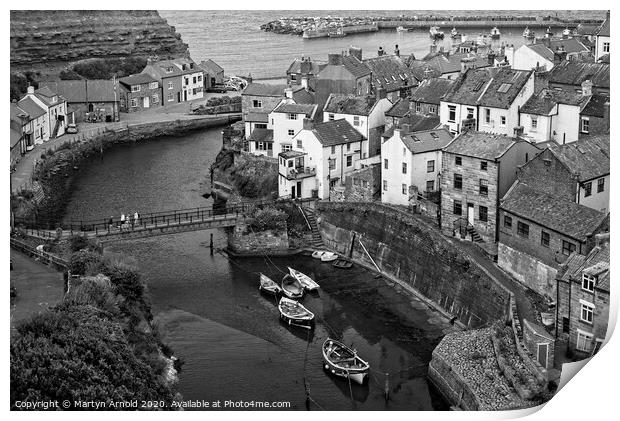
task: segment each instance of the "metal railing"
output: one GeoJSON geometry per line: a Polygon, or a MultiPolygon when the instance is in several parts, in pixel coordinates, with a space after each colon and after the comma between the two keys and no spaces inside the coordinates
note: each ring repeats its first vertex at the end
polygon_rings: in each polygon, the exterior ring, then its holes
{"type": "Polygon", "coordinates": [[[27,255],[36,257],[45,263],[54,265],[64,269],[68,268],[69,264],[67,261],[53,254],[44,251],[40,251],[30,245],[18,240],[14,238],[10,238],[10,243],[11,247],[27,255]]]}

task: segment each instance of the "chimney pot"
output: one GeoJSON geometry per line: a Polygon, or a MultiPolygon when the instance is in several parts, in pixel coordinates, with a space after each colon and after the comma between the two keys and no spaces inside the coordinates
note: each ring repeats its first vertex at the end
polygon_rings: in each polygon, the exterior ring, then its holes
{"type": "Polygon", "coordinates": [[[592,95],[593,85],[592,81],[590,80],[586,80],[581,84],[582,90],[582,95],[583,97],[590,96],[592,95]]]}

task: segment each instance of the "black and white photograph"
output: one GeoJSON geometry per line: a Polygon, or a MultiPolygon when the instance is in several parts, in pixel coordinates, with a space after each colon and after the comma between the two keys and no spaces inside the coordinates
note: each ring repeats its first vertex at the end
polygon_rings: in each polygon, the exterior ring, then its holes
{"type": "Polygon", "coordinates": [[[279,419],[288,411],[340,411],[335,416],[374,411],[408,411],[402,417],[474,411],[491,419],[521,416],[549,407],[547,415],[569,420],[578,400],[582,417],[594,406],[594,419],[613,409],[614,403],[596,396],[613,391],[616,346],[606,350],[617,316],[617,287],[611,288],[610,209],[610,3],[559,2],[514,4],[323,2],[303,4],[119,3],[89,4],[10,4],[4,15],[10,26],[10,166],[10,243],[3,260],[10,261],[9,406],[14,417],[17,411],[266,411],[279,419]],[[602,356],[594,382],[580,379],[602,356]]]}

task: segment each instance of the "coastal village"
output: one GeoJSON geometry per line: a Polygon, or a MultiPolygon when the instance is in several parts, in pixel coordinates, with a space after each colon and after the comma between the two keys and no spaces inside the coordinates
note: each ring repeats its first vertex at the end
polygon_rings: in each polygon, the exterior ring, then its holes
{"type": "MultiPolygon", "coordinates": [[[[429,39],[429,52],[421,58],[401,51],[398,45],[378,46],[376,51],[364,51],[352,44],[348,51],[325,53],[324,57],[292,57],[290,66],[282,71],[282,84],[227,76],[215,57],[197,63],[189,57],[149,57],[141,71],[107,79],[42,80],[30,86],[10,104],[11,171],[18,171],[53,143],[77,140],[92,128],[178,118],[178,114],[206,117],[232,116],[226,122],[240,120],[223,129],[222,149],[239,162],[259,163],[264,170],[255,177],[275,179],[276,188],[259,198],[263,201],[290,202],[303,206],[314,250],[354,258],[355,230],[347,225],[364,219],[363,213],[392,219],[403,230],[386,233],[406,240],[416,250],[428,247],[455,250],[467,257],[453,265],[463,265],[479,279],[480,301],[467,308],[443,284],[434,291],[406,272],[407,266],[390,269],[360,243],[358,259],[385,276],[397,279],[430,301],[460,329],[446,335],[433,352],[427,376],[453,408],[468,410],[516,409],[540,403],[558,386],[562,363],[593,357],[605,340],[609,319],[610,291],[610,12],[603,23],[581,34],[548,34],[522,46],[503,45],[494,51],[489,44],[463,39],[448,52],[429,39]],[[411,224],[423,227],[425,234],[416,234],[411,224]],[[488,314],[474,309],[483,307],[489,298],[488,314]]],[[[211,195],[232,203],[250,200],[236,187],[233,178],[215,170],[211,195]]],[[[24,189],[41,190],[39,183],[13,182],[12,193],[24,189]]],[[[372,248],[391,247],[385,236],[372,248]]],[[[302,34],[306,29],[294,27],[288,33],[302,34]]]]}

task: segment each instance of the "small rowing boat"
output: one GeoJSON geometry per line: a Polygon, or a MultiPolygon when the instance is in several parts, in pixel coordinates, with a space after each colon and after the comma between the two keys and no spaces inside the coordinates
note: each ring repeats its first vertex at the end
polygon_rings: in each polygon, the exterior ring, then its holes
{"type": "Polygon", "coordinates": [[[322,255],[326,252],[325,251],[321,251],[317,250],[312,253],[312,257],[316,259],[321,259],[322,255]]]}
{"type": "Polygon", "coordinates": [[[282,288],[275,282],[264,274],[260,273],[260,281],[259,290],[267,292],[271,294],[275,295],[281,292],[282,292],[282,288]]]}
{"type": "Polygon", "coordinates": [[[298,279],[292,275],[286,274],[282,280],[282,286],[281,284],[282,291],[287,297],[292,298],[301,298],[304,294],[304,287],[298,279]]]}
{"type": "Polygon", "coordinates": [[[349,261],[342,259],[338,259],[332,263],[332,266],[342,269],[348,269],[352,267],[353,265],[353,263],[349,261]]]}
{"type": "Polygon", "coordinates": [[[290,325],[295,324],[305,326],[311,324],[314,318],[314,314],[298,302],[284,297],[282,297],[279,303],[278,308],[280,312],[280,317],[290,325]]]}
{"type": "Polygon", "coordinates": [[[324,252],[321,257],[321,261],[325,262],[329,262],[334,261],[338,259],[338,255],[336,253],[330,252],[324,252]]]}
{"type": "Polygon", "coordinates": [[[360,358],[355,350],[336,340],[329,338],[323,344],[322,349],[324,364],[324,368],[332,374],[339,377],[348,378],[362,385],[369,372],[370,367],[369,363],[360,358]]]}
{"type": "Polygon", "coordinates": [[[320,287],[318,283],[316,283],[313,279],[299,271],[296,270],[290,267],[288,267],[290,275],[291,275],[300,282],[302,286],[306,289],[310,291],[317,289],[320,287]]]}

